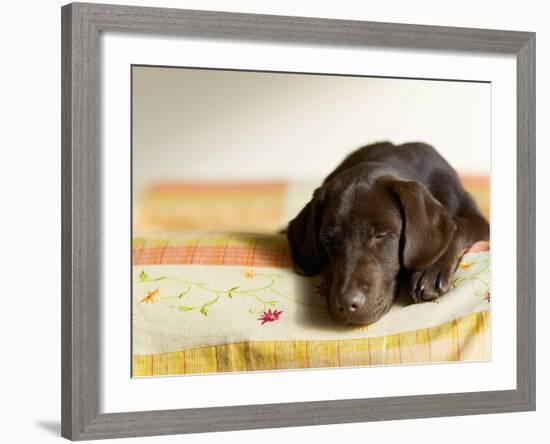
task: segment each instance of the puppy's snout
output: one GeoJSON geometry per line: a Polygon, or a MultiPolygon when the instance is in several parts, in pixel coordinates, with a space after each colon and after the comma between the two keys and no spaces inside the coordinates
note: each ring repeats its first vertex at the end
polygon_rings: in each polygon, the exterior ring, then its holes
{"type": "Polygon", "coordinates": [[[366,300],[364,293],[358,290],[356,290],[351,292],[347,293],[342,297],[339,309],[340,312],[350,315],[359,310],[364,304],[366,300]]]}

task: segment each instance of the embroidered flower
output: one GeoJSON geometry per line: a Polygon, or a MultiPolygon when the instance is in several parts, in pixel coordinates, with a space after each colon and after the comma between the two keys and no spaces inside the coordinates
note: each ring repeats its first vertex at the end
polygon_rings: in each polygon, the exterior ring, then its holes
{"type": "Polygon", "coordinates": [[[490,291],[487,291],[487,292],[484,298],[489,304],[491,299],[491,295],[490,291]]]}
{"type": "Polygon", "coordinates": [[[283,311],[275,310],[268,309],[268,310],[262,313],[262,314],[258,320],[261,321],[261,325],[263,325],[268,322],[273,322],[277,320],[279,320],[280,315],[284,312],[283,311]]]}
{"type": "Polygon", "coordinates": [[[246,279],[251,279],[257,274],[252,270],[245,270],[247,271],[243,271],[243,274],[246,279]]]}
{"type": "Polygon", "coordinates": [[[321,297],[325,297],[328,296],[329,292],[329,289],[327,284],[323,281],[322,280],[320,284],[314,284],[315,288],[315,292],[321,297]]]}
{"type": "Polygon", "coordinates": [[[144,296],[140,303],[144,303],[148,304],[149,302],[153,303],[157,302],[155,298],[159,295],[160,291],[160,289],[154,289],[156,290],[149,291],[146,296],[144,296]]]}
{"type": "Polygon", "coordinates": [[[471,268],[473,264],[472,262],[464,261],[459,264],[459,268],[462,269],[467,270],[471,268]]]}

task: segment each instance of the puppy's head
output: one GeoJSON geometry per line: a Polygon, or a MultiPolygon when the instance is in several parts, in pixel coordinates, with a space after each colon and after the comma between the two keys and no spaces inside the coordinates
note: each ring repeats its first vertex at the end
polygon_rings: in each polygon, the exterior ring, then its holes
{"type": "Polygon", "coordinates": [[[398,276],[402,268],[412,271],[422,270],[433,264],[442,254],[452,238],[456,226],[445,208],[418,182],[402,181],[388,175],[372,178],[355,167],[340,174],[316,190],[311,200],[289,224],[287,234],[296,269],[300,274],[309,275],[322,273],[329,287],[328,308],[335,321],[344,324],[367,324],[375,322],[391,308],[398,289],[398,276]]]}

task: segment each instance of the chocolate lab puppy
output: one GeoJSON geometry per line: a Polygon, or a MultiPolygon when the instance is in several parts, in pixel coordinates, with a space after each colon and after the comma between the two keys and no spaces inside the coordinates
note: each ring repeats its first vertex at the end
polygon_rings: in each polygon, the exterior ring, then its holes
{"type": "Polygon", "coordinates": [[[351,154],[331,173],[314,193],[312,199],[288,225],[287,234],[296,271],[304,275],[323,274],[329,288],[328,307],[333,318],[341,324],[368,324],[376,321],[389,311],[397,295],[400,282],[408,282],[409,292],[415,302],[430,301],[447,292],[462,251],[478,240],[489,240],[489,225],[470,196],[463,188],[456,172],[434,148],[424,143],[409,143],[398,146],[384,142],[362,147],[351,154]]]}

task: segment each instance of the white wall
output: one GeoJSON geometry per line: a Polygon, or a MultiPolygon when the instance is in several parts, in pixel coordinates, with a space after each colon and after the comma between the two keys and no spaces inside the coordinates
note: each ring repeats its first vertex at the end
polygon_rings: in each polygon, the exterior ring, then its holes
{"type": "MultiPolygon", "coordinates": [[[[2,363],[0,370],[2,440],[11,443],[37,443],[64,442],[59,436],[60,384],[60,30],[59,7],[64,1],[5,2],[2,10],[3,24],[0,29],[2,45],[2,69],[0,75],[2,90],[2,173],[0,179],[2,202],[2,250],[0,268],[2,272],[0,333],[2,338],[2,363]]],[[[550,161],[550,131],[546,122],[550,113],[550,61],[550,32],[546,2],[531,0],[514,2],[466,0],[444,3],[435,0],[362,2],[352,0],[301,2],[286,0],[259,2],[255,0],[120,0],[121,3],[351,19],[537,31],[538,123],[538,179],[537,226],[545,228],[550,212],[545,190],[550,189],[550,176],[545,170],[550,161]]],[[[538,412],[371,423],[195,435],[182,437],[156,437],[121,440],[121,443],[163,443],[184,442],[190,444],[217,442],[245,444],[295,442],[333,443],[435,443],[439,444],[543,442],[547,441],[550,410],[550,359],[548,351],[550,301],[545,295],[546,252],[550,250],[549,230],[539,229],[537,235],[537,266],[538,270],[537,333],[538,412]]]]}
{"type": "Polygon", "coordinates": [[[134,182],[137,186],[166,178],[199,179],[322,179],[349,153],[360,146],[377,141],[388,140],[395,142],[422,141],[433,144],[453,166],[462,172],[488,174],[490,164],[490,84],[483,83],[287,74],[167,68],[135,67],[133,80],[134,139],[134,182]]]}

